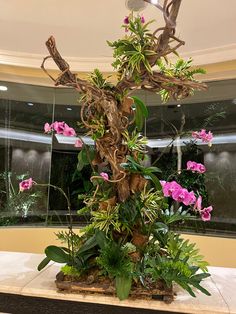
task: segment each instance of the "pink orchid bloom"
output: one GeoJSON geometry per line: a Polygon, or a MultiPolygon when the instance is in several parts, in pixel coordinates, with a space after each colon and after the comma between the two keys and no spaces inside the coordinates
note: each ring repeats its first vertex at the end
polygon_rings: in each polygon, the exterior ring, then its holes
{"type": "Polygon", "coordinates": [[[164,185],[165,187],[166,181],[162,180],[161,181],[160,179],[160,183],[163,189],[164,185]]]}
{"type": "Polygon", "coordinates": [[[193,200],[193,195],[189,193],[187,189],[182,188],[175,190],[172,194],[172,198],[176,201],[180,203],[182,203],[187,206],[191,204],[193,200]]]}
{"type": "Polygon", "coordinates": [[[202,196],[199,196],[196,201],[194,207],[195,210],[201,211],[202,207],[202,196]]]}
{"type": "Polygon", "coordinates": [[[125,16],[124,20],[123,21],[124,24],[129,24],[129,16],[125,16]]]}
{"type": "Polygon", "coordinates": [[[63,131],[63,135],[66,136],[76,136],[76,133],[74,129],[70,127],[69,127],[66,123],[63,131]]]}
{"type": "Polygon", "coordinates": [[[32,178],[31,178],[24,180],[19,183],[19,188],[20,192],[31,189],[32,185],[33,185],[33,181],[32,178]]]}
{"type": "Polygon", "coordinates": [[[50,133],[52,131],[52,127],[49,123],[45,123],[44,128],[44,132],[46,133],[50,133]]]}
{"type": "Polygon", "coordinates": [[[187,164],[187,170],[192,170],[190,171],[195,172],[204,173],[206,170],[205,166],[203,164],[194,162],[195,161],[188,161],[187,164]]]}
{"type": "Polygon", "coordinates": [[[203,164],[199,163],[197,165],[197,172],[201,173],[205,173],[206,172],[206,168],[203,164]]]}
{"type": "Polygon", "coordinates": [[[185,199],[185,203],[184,203],[186,206],[194,204],[196,201],[196,197],[193,191],[191,191],[190,193],[189,191],[187,198],[185,199]]]}
{"type": "Polygon", "coordinates": [[[213,139],[213,135],[211,131],[207,132],[205,131],[207,130],[203,129],[202,130],[198,132],[199,131],[192,132],[192,137],[196,139],[201,139],[203,143],[208,143],[209,146],[211,146],[211,143],[213,139]]]}
{"type": "Polygon", "coordinates": [[[63,134],[65,126],[65,122],[61,122],[55,121],[52,125],[53,128],[57,134],[63,134]]]}
{"type": "Polygon", "coordinates": [[[163,192],[165,197],[172,197],[173,192],[180,189],[182,187],[175,181],[170,181],[172,182],[167,182],[163,183],[163,192]]]}
{"type": "Polygon", "coordinates": [[[83,142],[79,139],[78,138],[75,142],[74,146],[78,148],[82,148],[83,144],[83,142]]]}
{"type": "Polygon", "coordinates": [[[141,23],[145,24],[143,23],[145,23],[145,19],[143,15],[141,17],[141,23]]]}
{"type": "Polygon", "coordinates": [[[101,172],[100,175],[102,177],[104,181],[108,181],[109,179],[109,177],[107,173],[103,172],[101,172]]]}
{"type": "Polygon", "coordinates": [[[196,171],[197,165],[197,163],[193,161],[188,161],[187,164],[187,170],[196,171]]]}
{"type": "Polygon", "coordinates": [[[213,207],[212,206],[208,206],[210,207],[204,208],[200,211],[201,219],[204,221],[210,221],[211,217],[211,213],[210,213],[213,209],[213,207]]]}

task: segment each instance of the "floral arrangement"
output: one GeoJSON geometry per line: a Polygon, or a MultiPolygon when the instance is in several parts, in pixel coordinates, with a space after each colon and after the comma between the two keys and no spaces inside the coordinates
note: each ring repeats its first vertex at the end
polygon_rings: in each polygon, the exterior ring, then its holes
{"type": "MultiPolygon", "coordinates": [[[[45,250],[46,256],[37,269],[42,270],[51,260],[65,264],[61,269],[61,282],[81,282],[90,285],[108,286],[108,290],[115,292],[120,300],[126,299],[130,295],[141,291],[151,295],[161,291],[170,291],[174,282],[195,296],[195,288],[208,295],[208,291],[201,285],[201,281],[209,276],[207,272],[207,264],[194,245],[172,231],[175,225],[191,219],[195,216],[200,216],[203,221],[208,221],[211,216],[212,206],[202,206],[202,194],[196,189],[190,189],[176,180],[159,180],[161,173],[159,167],[145,166],[147,140],[142,134],[143,124],[148,115],[148,107],[137,97],[130,94],[138,88],[158,93],[165,103],[170,97],[179,100],[193,94],[194,90],[204,90],[207,86],[193,78],[195,74],[204,73],[203,69],[191,69],[192,60],[184,60],[179,58],[174,65],[166,57],[184,43],[174,35],[176,20],[181,0],[166,0],[162,9],[166,25],[151,33],[143,16],[131,14],[124,19],[123,27],[125,31],[124,38],[108,43],[113,49],[115,60],[113,64],[118,74],[117,84],[110,83],[96,68],[87,81],[81,79],[70,71],[69,67],[56,48],[54,37],[50,37],[46,43],[49,52],[61,71],[59,77],[55,79],[45,70],[45,58],[42,65],[43,70],[53,79],[56,85],[62,85],[75,88],[81,94],[81,123],[95,142],[94,146],[87,145],[78,136],[74,145],[79,148],[77,169],[81,170],[85,166],[90,165],[92,170],[91,181],[93,185],[89,192],[78,196],[83,199],[84,207],[78,211],[78,215],[90,214],[90,222],[78,235],[74,232],[71,220],[68,232],[61,232],[56,235],[66,246],[48,246],[45,250]]],[[[62,134],[66,136],[76,136],[76,131],[65,123],[57,121],[51,124],[45,123],[44,132],[62,134]]],[[[206,169],[204,165],[190,159],[182,171],[181,159],[178,163],[177,172],[194,173],[198,176],[204,176],[206,169]]],[[[211,131],[201,130],[192,132],[193,141],[202,141],[211,145],[213,137],[211,131]]],[[[31,178],[20,183],[20,190],[24,191],[37,184],[31,178]]],[[[71,211],[69,197],[61,190],[66,199],[69,212],[71,211]]],[[[181,129],[177,137],[182,135],[181,129]]]]}

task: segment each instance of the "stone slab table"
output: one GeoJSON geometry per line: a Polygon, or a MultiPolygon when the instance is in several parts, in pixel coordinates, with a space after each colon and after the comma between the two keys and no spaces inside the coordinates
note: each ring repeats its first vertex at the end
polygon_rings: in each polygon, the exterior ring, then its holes
{"type": "Polygon", "coordinates": [[[131,300],[119,301],[117,298],[109,296],[82,294],[68,294],[57,291],[54,281],[57,274],[62,266],[56,263],[51,263],[41,272],[37,272],[37,265],[45,256],[41,254],[7,252],[0,252],[0,313],[23,314],[31,313],[46,314],[60,314],[64,313],[69,314],[79,313],[84,314],[153,314],[187,313],[198,314],[213,314],[236,313],[236,269],[231,268],[209,267],[209,272],[213,275],[204,281],[203,285],[211,294],[210,298],[199,292],[196,298],[192,298],[189,294],[180,288],[174,287],[177,295],[171,304],[167,304],[162,301],[152,300],[131,300]]]}

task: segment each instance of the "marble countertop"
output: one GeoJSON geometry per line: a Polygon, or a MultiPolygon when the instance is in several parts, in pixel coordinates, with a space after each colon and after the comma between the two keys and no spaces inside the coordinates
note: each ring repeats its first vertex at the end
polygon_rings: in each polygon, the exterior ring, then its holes
{"type": "Polygon", "coordinates": [[[147,300],[130,300],[120,301],[114,297],[98,295],[72,294],[68,294],[57,291],[54,281],[57,273],[59,272],[61,265],[56,263],[50,263],[45,269],[40,272],[37,271],[37,266],[45,256],[42,254],[20,253],[10,252],[0,252],[0,293],[17,294],[25,296],[37,297],[70,301],[87,302],[120,306],[176,312],[200,314],[236,313],[236,269],[232,268],[209,267],[209,271],[212,276],[204,280],[203,286],[211,293],[210,297],[198,292],[196,298],[192,298],[187,292],[178,287],[175,288],[177,295],[171,304],[167,304],[161,301],[147,300]]]}

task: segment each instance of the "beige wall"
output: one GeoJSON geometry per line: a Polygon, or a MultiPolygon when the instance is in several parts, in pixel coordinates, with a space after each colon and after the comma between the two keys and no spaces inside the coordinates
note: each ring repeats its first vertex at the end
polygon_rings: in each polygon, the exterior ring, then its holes
{"type": "MultiPolygon", "coordinates": [[[[63,229],[51,228],[26,228],[0,228],[0,251],[30,252],[35,253],[43,253],[46,246],[52,244],[57,245],[61,243],[56,239],[55,232],[63,229]]],[[[236,239],[214,237],[194,235],[186,235],[186,234],[182,236],[187,239],[188,237],[191,242],[195,242],[200,249],[201,253],[209,263],[212,266],[236,267],[236,239]]]]}

